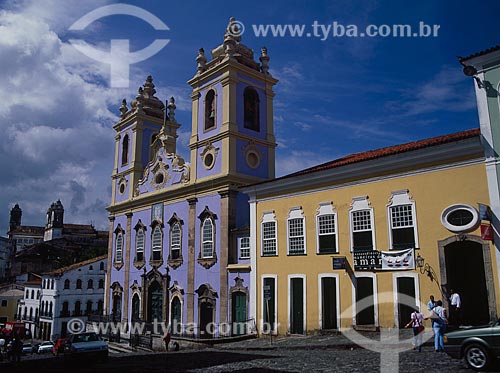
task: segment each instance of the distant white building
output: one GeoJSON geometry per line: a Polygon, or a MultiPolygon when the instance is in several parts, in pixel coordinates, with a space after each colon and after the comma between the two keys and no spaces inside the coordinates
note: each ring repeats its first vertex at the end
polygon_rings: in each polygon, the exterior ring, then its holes
{"type": "Polygon", "coordinates": [[[8,263],[9,257],[8,239],[5,237],[0,237],[0,279],[3,279],[6,275],[6,271],[8,263]]]}
{"type": "Polygon", "coordinates": [[[105,272],[107,262],[107,254],[99,257],[80,262],[42,275],[39,321],[39,331],[36,337],[45,340],[54,340],[67,335],[67,327],[70,320],[77,318],[85,322],[90,314],[103,315],[105,272]]]}
{"type": "Polygon", "coordinates": [[[25,283],[24,295],[23,299],[19,301],[19,304],[17,316],[18,320],[24,321],[27,328],[31,331],[31,336],[36,337],[39,333],[39,312],[41,296],[41,288],[42,280],[40,276],[38,276],[39,278],[25,283]]]}

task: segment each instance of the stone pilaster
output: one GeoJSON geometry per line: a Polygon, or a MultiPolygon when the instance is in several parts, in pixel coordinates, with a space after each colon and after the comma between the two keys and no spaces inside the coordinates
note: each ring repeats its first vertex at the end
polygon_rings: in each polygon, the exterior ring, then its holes
{"type": "Polygon", "coordinates": [[[130,259],[132,235],[131,236],[132,226],[132,213],[126,213],[127,220],[126,229],[126,238],[125,251],[126,249],[125,258],[125,265],[124,280],[123,309],[122,322],[126,323],[128,322],[129,308],[129,298],[130,286],[129,282],[130,274],[130,259]]]}
{"type": "Polygon", "coordinates": [[[195,239],[196,217],[196,204],[198,200],[195,198],[191,198],[187,200],[189,204],[188,227],[188,273],[187,296],[187,324],[194,324],[194,295],[195,265],[195,239]]]}
{"type": "Polygon", "coordinates": [[[109,227],[108,248],[107,269],[106,276],[104,296],[104,311],[106,315],[110,315],[110,302],[109,295],[110,297],[111,275],[112,265],[113,241],[114,223],[115,217],[110,215],[109,220],[109,227]]]}
{"type": "Polygon", "coordinates": [[[220,307],[220,324],[227,323],[228,319],[228,273],[227,269],[230,245],[230,232],[235,226],[235,207],[236,205],[235,200],[237,193],[229,190],[225,191],[219,192],[221,199],[220,226],[220,247],[219,254],[220,276],[220,287],[219,291],[220,307]]]}

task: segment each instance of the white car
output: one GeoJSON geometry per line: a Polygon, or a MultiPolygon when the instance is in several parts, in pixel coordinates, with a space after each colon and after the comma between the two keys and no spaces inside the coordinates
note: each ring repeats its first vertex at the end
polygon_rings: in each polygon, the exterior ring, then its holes
{"type": "Polygon", "coordinates": [[[37,353],[39,354],[43,353],[52,352],[54,344],[54,342],[50,341],[43,341],[38,347],[37,353]]]}
{"type": "Polygon", "coordinates": [[[108,357],[108,343],[104,341],[94,332],[87,332],[79,334],[72,334],[65,348],[65,358],[69,359],[81,357],[85,358],[89,356],[92,356],[99,359],[99,360],[106,361],[108,357]]]}

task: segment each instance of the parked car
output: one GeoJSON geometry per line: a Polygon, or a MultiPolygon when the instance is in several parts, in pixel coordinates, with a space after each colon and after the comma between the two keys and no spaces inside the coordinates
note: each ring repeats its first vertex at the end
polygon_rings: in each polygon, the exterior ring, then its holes
{"type": "Polygon", "coordinates": [[[464,358],[467,365],[474,370],[482,370],[486,369],[491,365],[493,361],[500,357],[500,319],[487,325],[474,327],[463,327],[459,329],[445,334],[444,338],[445,348],[445,352],[453,358],[464,358]]]}
{"type": "Polygon", "coordinates": [[[39,346],[37,352],[39,354],[43,353],[52,352],[54,344],[54,342],[50,341],[43,341],[39,346]]]}
{"type": "Polygon", "coordinates": [[[34,346],[30,343],[25,343],[24,345],[23,343],[22,353],[25,354],[31,354],[35,351],[33,350],[34,346]]]}
{"type": "Polygon", "coordinates": [[[56,342],[54,346],[52,351],[54,356],[56,356],[62,353],[64,353],[64,350],[66,345],[69,340],[69,338],[59,338],[56,342]]]}
{"type": "Polygon", "coordinates": [[[70,358],[86,357],[90,356],[95,357],[103,361],[107,360],[108,356],[108,343],[104,341],[94,332],[87,332],[79,334],[74,334],[70,335],[69,340],[66,345],[64,353],[65,358],[72,359],[70,358]]]}

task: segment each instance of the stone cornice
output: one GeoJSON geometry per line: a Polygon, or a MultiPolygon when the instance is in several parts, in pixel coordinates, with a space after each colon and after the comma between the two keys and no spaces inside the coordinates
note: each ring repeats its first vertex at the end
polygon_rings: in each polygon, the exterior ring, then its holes
{"type": "Polygon", "coordinates": [[[162,189],[157,191],[139,196],[129,200],[123,201],[107,207],[106,210],[111,214],[118,215],[133,210],[145,208],[149,208],[151,204],[161,201],[168,203],[182,201],[189,201],[194,198],[215,193],[219,191],[227,189],[228,184],[238,187],[263,180],[259,178],[252,178],[244,176],[228,175],[211,178],[207,178],[188,185],[180,185],[179,187],[162,189]]]}
{"type": "Polygon", "coordinates": [[[218,141],[231,137],[237,139],[248,141],[253,143],[262,145],[264,146],[277,147],[277,144],[268,140],[260,139],[243,134],[239,132],[235,132],[231,130],[232,126],[231,125],[235,126],[236,124],[226,122],[222,124],[222,127],[228,128],[228,130],[219,133],[207,139],[197,141],[193,142],[188,145],[191,151],[192,150],[202,146],[208,142],[212,143],[218,141]]]}

